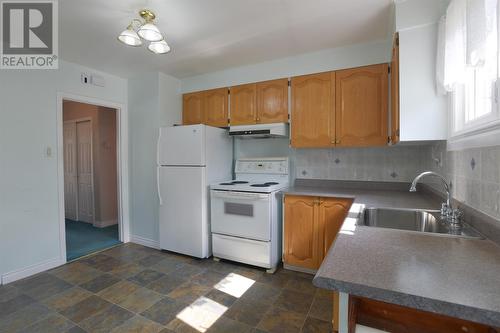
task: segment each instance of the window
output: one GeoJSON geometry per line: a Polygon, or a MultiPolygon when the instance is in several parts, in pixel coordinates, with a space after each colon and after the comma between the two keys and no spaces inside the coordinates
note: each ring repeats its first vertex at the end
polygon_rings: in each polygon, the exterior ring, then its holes
{"type": "Polygon", "coordinates": [[[447,92],[450,100],[449,108],[450,116],[449,143],[453,144],[459,141],[462,148],[494,144],[500,143],[500,109],[499,105],[500,73],[499,64],[500,60],[499,43],[499,9],[497,0],[451,0],[446,12],[446,16],[441,19],[439,28],[438,45],[437,71],[436,76],[439,90],[447,92]],[[469,145],[467,140],[475,142],[469,145]]]}
{"type": "Polygon", "coordinates": [[[484,62],[480,65],[475,67],[469,66],[465,69],[464,82],[457,84],[452,92],[452,122],[451,137],[464,134],[471,132],[500,120],[500,116],[498,104],[498,66],[499,56],[496,43],[492,38],[497,38],[496,34],[491,34],[487,44],[488,46],[485,52],[484,62]]]}

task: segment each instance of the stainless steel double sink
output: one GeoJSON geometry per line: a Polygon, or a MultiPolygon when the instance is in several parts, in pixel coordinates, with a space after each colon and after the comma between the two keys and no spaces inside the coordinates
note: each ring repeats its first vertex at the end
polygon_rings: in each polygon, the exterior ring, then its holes
{"type": "Polygon", "coordinates": [[[406,209],[378,208],[367,208],[358,222],[358,225],[411,231],[428,233],[445,236],[480,239],[484,237],[466,223],[462,224],[461,228],[449,227],[451,226],[440,218],[440,211],[430,210],[406,209]]]}

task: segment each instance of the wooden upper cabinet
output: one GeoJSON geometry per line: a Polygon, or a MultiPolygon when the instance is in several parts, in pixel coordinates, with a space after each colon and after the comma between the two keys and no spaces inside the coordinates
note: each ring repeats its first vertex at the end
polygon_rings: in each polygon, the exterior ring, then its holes
{"type": "Polygon", "coordinates": [[[183,94],[183,125],[199,124],[203,123],[203,106],[204,92],[194,92],[196,93],[183,94]]]}
{"type": "Polygon", "coordinates": [[[317,203],[318,198],[306,196],[285,196],[285,222],[284,259],[285,263],[293,266],[302,267],[314,270],[318,268],[321,262],[321,253],[320,230],[316,201],[317,203]]]}
{"type": "Polygon", "coordinates": [[[269,123],[288,122],[288,78],[262,82],[257,83],[256,90],[257,88],[257,116],[256,123],[269,123]]]}
{"type": "Polygon", "coordinates": [[[327,147],[334,146],[335,142],[335,84],[335,72],[324,73],[301,76],[292,78],[291,82],[292,92],[291,127],[291,145],[298,148],[307,147],[327,147]]]}
{"type": "Polygon", "coordinates": [[[217,127],[226,127],[228,124],[228,88],[221,88],[219,89],[210,90],[204,92],[204,109],[203,107],[205,117],[203,122],[207,125],[217,127]]]}
{"type": "Polygon", "coordinates": [[[252,84],[248,84],[231,87],[230,92],[231,99],[230,100],[231,108],[230,121],[231,125],[240,125],[255,124],[257,119],[257,107],[256,88],[256,84],[254,83],[252,84]]]}
{"type": "Polygon", "coordinates": [[[336,121],[336,142],[337,146],[380,146],[387,145],[388,137],[388,64],[375,65],[337,71],[336,76],[336,111],[335,115],[336,121]]]}
{"type": "Polygon", "coordinates": [[[319,218],[323,225],[323,258],[325,257],[330,247],[334,241],[344,221],[348,214],[352,201],[351,199],[331,198],[320,198],[321,201],[319,213],[319,218]]]}
{"type": "Polygon", "coordinates": [[[391,69],[391,142],[394,144],[399,142],[400,138],[400,112],[399,108],[400,104],[399,95],[399,35],[400,34],[396,33],[394,39],[392,52],[391,69]]]}

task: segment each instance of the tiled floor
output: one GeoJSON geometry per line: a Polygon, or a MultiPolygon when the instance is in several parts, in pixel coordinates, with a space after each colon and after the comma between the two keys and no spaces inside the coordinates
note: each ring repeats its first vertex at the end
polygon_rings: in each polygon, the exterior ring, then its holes
{"type": "Polygon", "coordinates": [[[262,269],[226,262],[216,262],[210,259],[200,260],[159,251],[128,243],[71,263],[38,275],[0,287],[0,332],[161,332],[226,332],[230,333],[261,332],[330,332],[332,305],[330,294],[313,286],[311,282],[313,276],[280,269],[273,275],[266,274],[262,269]]]}

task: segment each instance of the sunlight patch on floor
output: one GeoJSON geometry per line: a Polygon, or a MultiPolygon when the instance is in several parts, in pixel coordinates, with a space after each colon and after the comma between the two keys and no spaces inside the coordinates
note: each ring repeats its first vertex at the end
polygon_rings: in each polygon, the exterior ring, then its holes
{"type": "Polygon", "coordinates": [[[199,332],[203,333],[207,331],[223,314],[228,308],[221,304],[205,297],[200,297],[192,303],[187,307],[182,310],[176,317],[195,329],[199,332]]]}
{"type": "Polygon", "coordinates": [[[237,298],[241,297],[256,281],[251,279],[235,273],[230,273],[222,280],[213,287],[218,290],[226,293],[237,298]]]}

